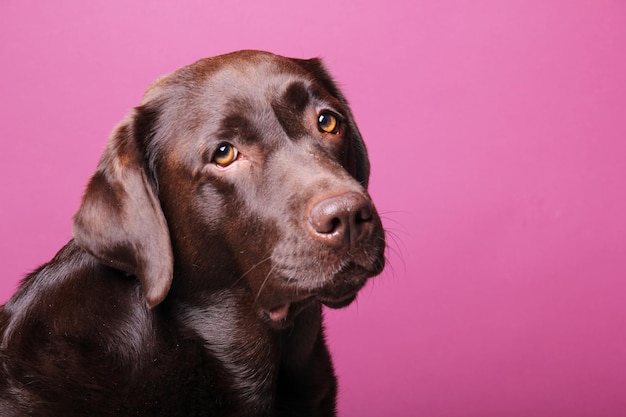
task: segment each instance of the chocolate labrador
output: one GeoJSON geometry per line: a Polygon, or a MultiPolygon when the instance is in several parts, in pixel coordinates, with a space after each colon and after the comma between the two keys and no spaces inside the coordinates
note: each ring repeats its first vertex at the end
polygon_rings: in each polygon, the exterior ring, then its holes
{"type": "Polygon", "coordinates": [[[289,59],[261,51],[242,51],[196,62],[152,83],[141,103],[115,128],[74,219],[73,238],[52,260],[25,278],[15,295],[0,310],[0,416],[335,416],[336,380],[323,333],[322,304],[335,309],[349,305],[367,280],[383,270],[385,241],[381,221],[366,190],[370,171],[366,150],[345,99],[319,60],[289,59]]]}

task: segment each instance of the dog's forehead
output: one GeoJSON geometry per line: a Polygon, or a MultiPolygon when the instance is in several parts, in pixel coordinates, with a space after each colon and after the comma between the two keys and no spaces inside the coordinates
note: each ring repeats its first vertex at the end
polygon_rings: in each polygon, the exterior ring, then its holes
{"type": "Polygon", "coordinates": [[[230,101],[245,101],[256,107],[262,106],[282,96],[287,89],[294,85],[298,85],[301,90],[308,91],[312,82],[302,73],[295,73],[268,63],[267,64],[244,67],[233,66],[224,68],[208,77],[205,86],[207,95],[214,99],[217,93],[218,99],[223,98],[230,101]]]}
{"type": "MultiPolygon", "coordinates": [[[[248,103],[250,107],[261,108],[266,104],[280,100],[296,100],[296,106],[303,96],[312,96],[325,101],[335,101],[335,97],[325,90],[315,75],[299,64],[297,60],[259,51],[240,51],[235,53],[204,59],[157,79],[147,90],[142,101],[142,105],[157,99],[181,97],[193,104],[209,103],[216,107],[222,108],[232,102],[248,103]]],[[[175,100],[180,104],[181,100],[175,100]]]]}
{"type": "Polygon", "coordinates": [[[202,89],[203,99],[207,102],[213,102],[219,109],[232,107],[234,105],[252,112],[263,113],[277,106],[298,109],[298,113],[313,99],[326,102],[333,101],[333,97],[321,88],[312,75],[293,63],[285,60],[271,61],[256,63],[239,63],[221,68],[207,77],[202,89]]]}

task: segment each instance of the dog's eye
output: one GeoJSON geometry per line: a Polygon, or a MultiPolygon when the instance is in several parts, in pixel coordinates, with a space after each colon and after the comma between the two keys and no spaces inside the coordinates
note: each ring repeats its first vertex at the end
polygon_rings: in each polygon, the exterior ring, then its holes
{"type": "Polygon", "coordinates": [[[336,134],[339,130],[340,124],[338,117],[333,114],[329,112],[321,112],[318,117],[318,126],[321,132],[326,133],[336,134]]]}
{"type": "Polygon", "coordinates": [[[237,158],[239,154],[238,150],[232,145],[228,143],[223,143],[218,146],[212,161],[217,165],[223,168],[227,167],[234,162],[237,158]]]}

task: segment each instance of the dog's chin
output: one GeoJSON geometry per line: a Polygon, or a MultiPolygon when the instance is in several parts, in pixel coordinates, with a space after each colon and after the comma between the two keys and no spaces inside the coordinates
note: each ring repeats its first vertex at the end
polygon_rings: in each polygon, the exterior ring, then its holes
{"type": "Polygon", "coordinates": [[[352,303],[356,298],[358,294],[354,293],[347,296],[340,298],[330,298],[318,297],[319,301],[326,306],[333,309],[340,309],[346,307],[352,303]]]}
{"type": "Polygon", "coordinates": [[[332,283],[320,289],[316,295],[316,299],[324,305],[333,309],[338,309],[346,307],[352,303],[356,299],[359,292],[366,284],[370,277],[374,275],[372,272],[361,268],[356,267],[354,268],[348,268],[342,271],[333,278],[332,283]]]}

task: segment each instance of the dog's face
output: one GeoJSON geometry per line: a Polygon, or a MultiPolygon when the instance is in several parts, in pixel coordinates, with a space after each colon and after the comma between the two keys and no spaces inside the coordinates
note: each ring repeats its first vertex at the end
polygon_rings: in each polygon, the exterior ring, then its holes
{"type": "Polygon", "coordinates": [[[346,102],[318,60],[294,60],[260,52],[246,51],[197,62],[158,80],[147,91],[142,105],[118,127],[88,188],[82,206],[75,218],[76,241],[101,260],[138,276],[151,307],[163,300],[170,289],[186,296],[245,285],[253,296],[259,312],[272,323],[284,321],[301,306],[314,298],[334,308],[349,304],[368,278],[381,272],[384,264],[384,236],[381,222],[366,191],[369,169],[365,148],[346,102]]]}

